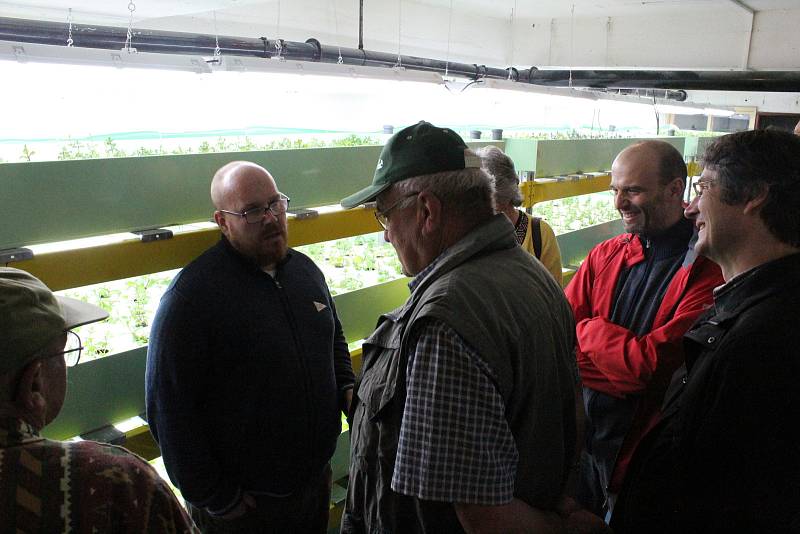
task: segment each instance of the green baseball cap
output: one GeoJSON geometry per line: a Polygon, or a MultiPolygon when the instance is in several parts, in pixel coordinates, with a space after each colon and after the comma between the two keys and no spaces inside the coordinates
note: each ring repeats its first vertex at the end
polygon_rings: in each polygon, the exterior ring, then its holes
{"type": "Polygon", "coordinates": [[[24,271],[15,268],[1,267],[0,272],[0,339],[0,375],[20,369],[30,362],[36,354],[55,338],[67,330],[86,324],[102,320],[108,318],[108,313],[101,308],[72,298],[54,295],[50,289],[36,277],[24,271]]]}
{"type": "Polygon", "coordinates": [[[468,148],[462,138],[451,129],[437,127],[424,120],[414,125],[404,128],[392,136],[384,146],[377,164],[372,184],[356,193],[341,200],[341,205],[345,208],[352,208],[364,203],[372,201],[382,192],[395,183],[413,177],[447,171],[459,170],[467,168],[480,168],[480,157],[464,154],[468,148]]]}

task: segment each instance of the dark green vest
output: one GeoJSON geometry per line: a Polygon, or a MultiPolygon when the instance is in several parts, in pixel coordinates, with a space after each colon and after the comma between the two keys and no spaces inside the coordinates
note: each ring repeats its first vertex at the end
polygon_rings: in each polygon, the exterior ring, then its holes
{"type": "Polygon", "coordinates": [[[353,423],[351,427],[351,463],[347,502],[342,525],[343,533],[367,532],[371,533],[458,532],[462,531],[451,503],[437,503],[397,494],[390,487],[406,395],[405,374],[409,349],[418,341],[410,335],[416,322],[424,318],[435,318],[448,324],[470,345],[491,368],[506,408],[506,417],[519,453],[514,496],[538,508],[552,508],[560,495],[573,458],[575,439],[575,406],[574,322],[563,292],[539,262],[516,245],[513,228],[504,215],[497,215],[452,246],[439,258],[432,272],[416,287],[404,306],[380,317],[377,328],[364,345],[363,371],[356,385],[353,423]]]}

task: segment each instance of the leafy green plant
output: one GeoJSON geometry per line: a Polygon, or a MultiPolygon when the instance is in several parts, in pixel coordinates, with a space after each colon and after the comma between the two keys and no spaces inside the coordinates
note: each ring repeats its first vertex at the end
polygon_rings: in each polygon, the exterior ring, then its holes
{"type": "Polygon", "coordinates": [[[32,157],[35,153],[35,151],[29,149],[26,143],[23,147],[22,153],[20,158],[23,162],[24,161],[30,162],[32,157]]]}
{"type": "Polygon", "coordinates": [[[536,204],[533,208],[534,214],[545,219],[550,224],[557,235],[620,218],[619,214],[613,206],[613,198],[610,192],[601,192],[592,194],[555,200],[536,204]]]}
{"type": "Polygon", "coordinates": [[[96,146],[92,143],[84,143],[77,140],[69,142],[62,147],[58,155],[58,160],[66,160],[89,159],[99,158],[100,156],[96,146]]]}
{"type": "MultiPolygon", "coordinates": [[[[344,147],[381,144],[379,140],[368,136],[364,137],[352,134],[342,138],[326,141],[318,139],[284,138],[260,144],[248,136],[230,139],[220,136],[214,143],[204,140],[194,148],[182,146],[169,150],[160,145],[156,147],[148,146],[141,146],[127,151],[119,146],[118,142],[109,136],[101,144],[90,141],[70,140],[61,146],[57,156],[57,160],[74,160],[83,159],[152,156],[156,155],[228,152],[333,147],[344,147]]],[[[28,162],[33,161],[36,152],[23,144],[20,160],[28,162]]]]}
{"type": "Polygon", "coordinates": [[[123,150],[118,147],[116,143],[113,139],[109,137],[104,141],[105,149],[105,157],[111,158],[114,157],[126,157],[127,153],[123,150]]]}

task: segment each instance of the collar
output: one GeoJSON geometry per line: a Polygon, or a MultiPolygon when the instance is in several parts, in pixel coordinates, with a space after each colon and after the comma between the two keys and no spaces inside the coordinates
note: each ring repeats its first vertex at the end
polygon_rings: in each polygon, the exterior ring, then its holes
{"type": "Polygon", "coordinates": [[[8,416],[0,416],[0,448],[6,448],[42,440],[37,430],[30,424],[16,417],[8,416]]]}
{"type": "Polygon", "coordinates": [[[800,252],[765,263],[737,276],[714,290],[714,304],[718,323],[736,315],[761,300],[772,295],[785,292],[794,286],[800,284],[800,252]]]}
{"type": "MultiPolygon", "coordinates": [[[[702,350],[714,350],[721,343],[728,331],[736,322],[739,316],[766,298],[797,291],[796,286],[800,285],[800,253],[798,253],[763,264],[741,274],[722,286],[714,290],[714,307],[705,314],[700,316],[693,326],[686,333],[684,338],[700,346],[702,350]]],[[[686,367],[690,372],[702,352],[686,350],[686,367]]]]}
{"type": "Polygon", "coordinates": [[[681,252],[685,252],[688,244],[692,239],[694,233],[695,227],[693,222],[686,218],[682,218],[676,224],[655,236],[638,235],[640,241],[645,250],[645,255],[660,259],[665,258],[681,252]]]}
{"type": "Polygon", "coordinates": [[[449,247],[420,272],[416,276],[409,285],[411,294],[404,305],[386,315],[395,319],[413,311],[419,298],[432,283],[452,270],[475,257],[493,252],[517,247],[513,226],[505,215],[501,213],[493,216],[486,222],[474,228],[454,244],[449,247]]]}
{"type": "Polygon", "coordinates": [[[446,249],[441,253],[427,266],[414,277],[408,284],[409,289],[412,293],[416,287],[423,282],[428,275],[433,271],[440,260],[447,252],[447,249],[446,249]]]}

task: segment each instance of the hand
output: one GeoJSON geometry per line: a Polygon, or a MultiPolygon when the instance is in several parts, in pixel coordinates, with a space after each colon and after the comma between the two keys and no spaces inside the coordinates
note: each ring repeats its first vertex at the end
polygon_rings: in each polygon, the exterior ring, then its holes
{"type": "Polygon", "coordinates": [[[345,391],[345,413],[348,417],[351,416],[350,409],[351,409],[353,393],[353,389],[351,388],[345,391]]]}
{"type": "Polygon", "coordinates": [[[228,521],[240,518],[247,513],[248,509],[255,508],[256,504],[255,499],[249,494],[244,492],[241,500],[238,505],[229,512],[223,515],[219,516],[222,519],[228,521]]]}
{"type": "Polygon", "coordinates": [[[594,514],[580,507],[575,500],[570,497],[564,496],[557,506],[557,511],[564,521],[565,532],[568,534],[610,534],[612,531],[602,519],[594,514]]]}

